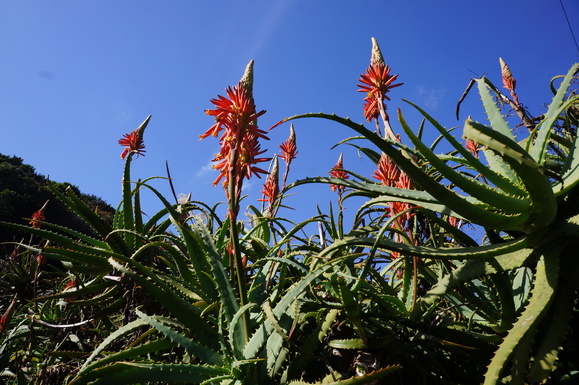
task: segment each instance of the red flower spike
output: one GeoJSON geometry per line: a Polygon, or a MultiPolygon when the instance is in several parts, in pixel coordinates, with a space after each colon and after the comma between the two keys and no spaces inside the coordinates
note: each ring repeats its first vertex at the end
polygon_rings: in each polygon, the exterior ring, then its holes
{"type": "MultiPolygon", "coordinates": [[[[343,170],[343,154],[341,153],[337,163],[336,164],[332,169],[330,172],[330,176],[334,178],[344,179],[348,179],[348,174],[344,171],[343,170]]],[[[345,189],[345,187],[340,185],[331,184],[330,186],[332,190],[333,191],[337,191],[340,195],[345,189]]]]}
{"type": "Polygon", "coordinates": [[[408,189],[412,189],[414,188],[412,180],[411,180],[407,174],[401,171],[398,179],[395,184],[397,188],[408,189]]]}
{"type": "Polygon", "coordinates": [[[479,146],[475,141],[468,139],[466,139],[466,143],[465,146],[477,159],[479,156],[478,152],[479,150],[479,146]]]}
{"type": "Polygon", "coordinates": [[[452,226],[454,227],[459,228],[459,220],[455,217],[449,216],[448,219],[448,223],[452,226]]]}
{"type": "Polygon", "coordinates": [[[259,139],[269,140],[265,131],[259,129],[257,125],[257,118],[263,115],[265,111],[257,112],[252,94],[253,76],[253,59],[248,65],[243,76],[237,85],[226,89],[227,96],[219,96],[211,101],[216,109],[206,110],[207,115],[214,116],[216,122],[199,138],[203,139],[211,135],[219,138],[221,147],[219,152],[212,161],[217,162],[213,167],[221,172],[214,182],[214,186],[223,179],[223,185],[226,190],[230,183],[234,183],[234,190],[235,197],[228,197],[235,200],[240,195],[244,177],[248,179],[253,175],[260,177],[260,174],[267,174],[266,171],[256,166],[256,164],[268,161],[272,158],[259,157],[266,151],[261,149],[259,139]],[[235,180],[230,180],[232,175],[235,180]]]}
{"type": "Polygon", "coordinates": [[[135,153],[138,155],[144,155],[145,151],[144,150],[145,147],[143,137],[144,131],[149,122],[151,115],[149,115],[145,120],[139,127],[128,134],[124,134],[122,138],[118,141],[120,145],[125,147],[123,151],[120,156],[124,160],[126,156],[131,153],[135,153]]]}
{"type": "Polygon", "coordinates": [[[8,327],[12,318],[13,314],[16,309],[15,308],[16,304],[17,296],[14,296],[10,304],[3,314],[0,318],[0,336],[3,334],[8,327]]]}
{"type": "Polygon", "coordinates": [[[36,259],[37,261],[37,269],[42,266],[43,266],[47,263],[48,259],[45,255],[41,254],[38,254],[36,259]]]}
{"type": "Polygon", "coordinates": [[[516,82],[512,75],[512,73],[507,65],[502,58],[499,58],[501,69],[502,79],[504,87],[505,88],[510,91],[514,90],[516,86],[516,82]]]}
{"type": "Polygon", "coordinates": [[[34,228],[40,228],[42,224],[39,222],[46,219],[45,214],[45,210],[48,203],[48,201],[46,201],[46,203],[38,210],[32,214],[32,217],[30,222],[28,223],[34,228]]]}
{"type": "Polygon", "coordinates": [[[385,100],[390,100],[387,94],[391,89],[402,85],[404,83],[392,84],[397,78],[398,74],[394,75],[390,75],[391,68],[386,65],[382,56],[380,49],[376,40],[372,38],[373,47],[372,52],[371,63],[365,73],[360,76],[359,80],[362,84],[357,85],[360,87],[359,92],[365,92],[366,96],[364,99],[364,115],[367,121],[377,119],[380,114],[380,102],[385,112],[386,110],[385,100]]]}
{"type": "Polygon", "coordinates": [[[510,91],[511,96],[516,105],[520,106],[516,92],[515,93],[516,82],[509,67],[502,58],[499,58],[501,69],[502,79],[504,88],[510,91]]]}
{"type": "Polygon", "coordinates": [[[290,127],[290,137],[279,146],[281,151],[280,156],[285,162],[288,166],[292,161],[292,160],[296,158],[298,153],[296,143],[296,137],[294,129],[292,124],[290,127]]]}
{"type": "MultiPolygon", "coordinates": [[[[413,189],[414,187],[412,181],[405,172],[400,171],[400,176],[393,186],[403,189],[413,189]]],[[[413,206],[404,202],[390,202],[390,213],[394,216],[398,214],[411,208],[413,206]]],[[[407,211],[406,213],[397,218],[397,223],[401,230],[408,230],[408,225],[415,213],[411,211],[407,211]]]]}
{"type": "Polygon", "coordinates": [[[382,153],[378,165],[378,169],[374,172],[373,177],[377,179],[385,186],[393,187],[400,176],[400,170],[392,160],[384,153],[382,153]]]}
{"type": "Polygon", "coordinates": [[[264,184],[264,189],[260,192],[267,198],[263,199],[257,199],[260,201],[268,202],[268,208],[271,215],[273,212],[273,207],[276,199],[279,194],[279,174],[278,157],[274,156],[272,164],[271,170],[264,184]]]}

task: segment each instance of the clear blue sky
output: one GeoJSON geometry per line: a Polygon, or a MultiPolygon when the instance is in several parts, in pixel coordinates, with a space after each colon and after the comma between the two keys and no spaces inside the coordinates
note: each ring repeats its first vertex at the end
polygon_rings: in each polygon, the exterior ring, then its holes
{"type": "MultiPolygon", "coordinates": [[[[472,76],[485,73],[500,86],[499,56],[504,58],[518,81],[517,88],[521,102],[533,112],[540,113],[549,98],[548,83],[552,76],[566,73],[579,56],[559,0],[417,1],[368,0],[364,1],[312,0],[207,1],[181,0],[163,2],[146,0],[57,1],[0,1],[0,153],[18,156],[55,181],[68,181],[116,206],[120,199],[120,182],[123,165],[118,139],[138,126],[150,114],[154,115],[145,134],[146,156],[133,161],[133,179],[165,175],[165,161],[169,162],[178,194],[192,192],[192,199],[213,203],[223,200],[221,187],[211,188],[217,172],[208,167],[219,146],[213,137],[200,142],[197,137],[213,124],[203,111],[212,107],[210,99],[222,94],[227,86],[237,84],[249,59],[255,59],[254,95],[258,109],[268,110],[258,123],[266,129],[286,116],[308,112],[336,113],[362,123],[362,94],[357,92],[357,79],[369,63],[372,36],[378,40],[385,58],[404,86],[392,90],[389,109],[393,114],[400,105],[412,126],[417,127],[420,117],[399,99],[404,98],[420,105],[447,127],[462,125],[454,116],[455,105],[472,76]]],[[[349,147],[330,149],[335,143],[354,134],[338,125],[317,120],[295,121],[299,152],[289,180],[327,174],[343,150],[345,167],[371,176],[372,168],[349,147]]],[[[327,212],[328,199],[335,198],[327,186],[302,188],[286,202],[306,218],[314,214],[317,203],[327,212]]],[[[289,125],[280,126],[271,132],[271,140],[263,145],[271,155],[288,135],[289,125]]],[[[579,39],[579,0],[563,0],[567,15],[579,39]]],[[[477,95],[473,92],[462,107],[464,120],[467,114],[480,117],[482,109],[477,95]]],[[[246,192],[258,194],[262,181],[253,179],[246,192]]],[[[158,180],[153,184],[168,195],[167,182],[158,180]]],[[[146,201],[153,211],[154,199],[146,201]]],[[[255,203],[253,194],[248,203],[255,203]]]]}

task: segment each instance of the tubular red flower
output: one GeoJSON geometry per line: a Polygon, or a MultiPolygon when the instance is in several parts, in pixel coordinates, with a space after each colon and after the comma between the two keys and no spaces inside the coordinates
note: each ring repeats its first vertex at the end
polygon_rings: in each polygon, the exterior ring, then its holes
{"type": "Polygon", "coordinates": [[[290,137],[279,146],[281,151],[280,156],[288,166],[292,161],[292,160],[296,158],[298,153],[296,143],[296,137],[293,125],[290,125],[290,137]]]}
{"type": "Polygon", "coordinates": [[[42,221],[46,219],[43,208],[33,213],[31,221],[28,223],[34,228],[39,228],[41,227],[41,223],[38,221],[42,221]]]}
{"type": "Polygon", "coordinates": [[[270,215],[273,214],[273,208],[276,200],[279,194],[279,171],[278,160],[277,156],[274,156],[272,165],[271,170],[267,178],[262,191],[261,192],[265,197],[265,199],[258,199],[258,201],[263,201],[268,203],[268,208],[270,215]]]}
{"type": "Polygon", "coordinates": [[[400,176],[400,170],[392,160],[384,153],[382,153],[378,165],[378,169],[374,172],[373,177],[377,179],[385,186],[394,186],[396,182],[400,176]]]}
{"type": "Polygon", "coordinates": [[[466,139],[466,143],[465,146],[477,159],[479,156],[478,152],[479,150],[479,146],[475,141],[468,139],[466,139]]]}
{"type": "Polygon", "coordinates": [[[412,189],[414,188],[412,180],[409,177],[406,173],[401,171],[398,179],[395,184],[397,188],[408,189],[412,189]]]}
{"type": "Polygon", "coordinates": [[[120,145],[125,147],[123,151],[120,156],[123,160],[130,153],[135,153],[138,155],[144,155],[145,151],[144,150],[145,147],[143,137],[144,131],[152,115],[149,115],[145,120],[138,128],[127,134],[124,134],[122,138],[118,142],[120,145]]]}
{"type": "MultiPolygon", "coordinates": [[[[330,172],[330,176],[334,178],[344,179],[348,179],[348,174],[344,171],[343,170],[343,154],[340,154],[338,161],[335,166],[334,166],[330,172]]],[[[330,184],[332,191],[337,191],[340,195],[345,190],[344,186],[334,184],[330,184]]]]}
{"type": "MultiPolygon", "coordinates": [[[[395,216],[405,211],[406,211],[406,212],[397,218],[396,222],[401,230],[409,230],[409,223],[415,213],[411,211],[407,211],[408,210],[413,207],[411,204],[403,202],[391,202],[389,206],[390,206],[390,215],[395,216]]],[[[394,186],[399,188],[406,189],[414,189],[413,183],[406,173],[400,171],[399,178],[395,181],[394,186]]]]}
{"type": "Polygon", "coordinates": [[[40,228],[42,224],[39,222],[46,219],[45,212],[46,207],[48,203],[48,200],[41,208],[32,214],[31,221],[28,223],[34,228],[40,228]]]}

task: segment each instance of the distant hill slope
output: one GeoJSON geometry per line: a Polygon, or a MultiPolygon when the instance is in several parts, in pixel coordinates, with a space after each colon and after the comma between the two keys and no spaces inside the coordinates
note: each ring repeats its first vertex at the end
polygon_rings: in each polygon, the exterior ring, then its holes
{"type": "MultiPolygon", "coordinates": [[[[0,220],[23,224],[28,222],[25,218],[31,218],[32,214],[43,206],[45,202],[49,201],[45,211],[46,221],[70,228],[88,234],[92,234],[91,230],[78,216],[67,209],[65,205],[56,199],[48,187],[49,180],[44,176],[36,173],[34,167],[23,163],[23,159],[15,156],[8,156],[0,154],[0,220]]],[[[108,221],[112,221],[115,209],[98,197],[80,192],[78,187],[65,183],[58,183],[52,182],[62,191],[69,186],[92,208],[100,213],[101,217],[108,221]]],[[[0,226],[0,243],[4,242],[21,241],[26,235],[0,226]]],[[[0,248],[6,250],[6,246],[0,248]]]]}

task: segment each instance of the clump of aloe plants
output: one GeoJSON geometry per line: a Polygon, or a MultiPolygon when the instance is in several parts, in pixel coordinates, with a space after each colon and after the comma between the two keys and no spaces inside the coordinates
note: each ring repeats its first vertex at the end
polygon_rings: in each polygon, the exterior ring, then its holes
{"type": "Polygon", "coordinates": [[[225,194],[225,217],[220,207],[186,197],[164,197],[154,185],[154,179],[132,179],[131,163],[145,152],[144,135],[152,116],[120,140],[123,162],[122,199],[112,223],[105,221],[71,190],[52,192],[95,231],[91,236],[53,224],[38,210],[29,225],[1,224],[31,234],[31,241],[20,243],[21,276],[51,260],[53,285],[35,293],[33,300],[10,300],[0,320],[0,361],[3,379],[11,384],[63,382],[73,384],[144,383],[239,384],[420,384],[573,383],[578,377],[576,336],[577,310],[579,264],[574,256],[579,233],[577,130],[579,99],[572,88],[579,64],[551,82],[553,98],[545,114],[534,117],[522,106],[511,70],[500,60],[505,93],[486,78],[474,79],[467,92],[476,85],[490,124],[466,120],[463,128],[464,143],[421,108],[408,101],[425,119],[415,131],[407,123],[400,109],[395,123],[387,111],[390,90],[403,85],[385,62],[377,42],[373,39],[370,66],[360,78],[364,116],[372,128],[332,114],[303,114],[284,119],[273,127],[307,118],[324,118],[351,128],[358,135],[344,140],[376,165],[374,175],[363,175],[346,169],[342,155],[327,177],[306,178],[287,183],[291,164],[298,154],[295,126],[289,126],[289,137],[271,157],[260,147],[267,134],[256,122],[265,113],[255,108],[253,62],[249,63],[240,81],[212,101],[214,108],[205,112],[216,121],[201,137],[216,136],[220,148],[213,161],[225,194]],[[328,184],[338,195],[338,212],[320,213],[299,224],[279,216],[285,197],[307,183],[328,184]],[[240,215],[243,181],[265,174],[261,209],[249,204],[247,220],[240,215]],[[164,208],[147,219],[142,215],[141,193],[157,195],[164,208]],[[364,197],[350,228],[344,223],[343,202],[354,197],[364,197]],[[516,136],[506,115],[511,109],[529,131],[525,138],[516,136]],[[423,130],[435,129],[440,135],[431,145],[422,142],[423,130]],[[43,341],[48,358],[31,352],[31,341],[43,341]],[[482,239],[473,239],[472,227],[486,234],[482,239]],[[450,151],[437,153],[443,142],[450,151]],[[320,231],[308,235],[314,224],[320,231]],[[269,172],[260,163],[270,162],[269,172]]]}

